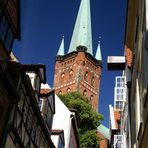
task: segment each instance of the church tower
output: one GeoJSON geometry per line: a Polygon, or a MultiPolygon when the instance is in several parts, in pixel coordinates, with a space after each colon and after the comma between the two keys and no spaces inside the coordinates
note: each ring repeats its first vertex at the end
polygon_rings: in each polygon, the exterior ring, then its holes
{"type": "Polygon", "coordinates": [[[58,51],[55,64],[54,86],[54,87],[57,94],[63,94],[74,91],[78,91],[83,95],[87,97],[90,103],[95,110],[98,111],[99,99],[100,82],[102,67],[102,59],[100,45],[100,41],[98,44],[98,48],[97,48],[95,56],[93,55],[92,42],[91,20],[90,7],[90,0],[81,0],[80,6],[75,25],[71,41],[69,48],[68,53],[65,53],[64,44],[64,36],[62,39],[61,44],[58,51]]]}

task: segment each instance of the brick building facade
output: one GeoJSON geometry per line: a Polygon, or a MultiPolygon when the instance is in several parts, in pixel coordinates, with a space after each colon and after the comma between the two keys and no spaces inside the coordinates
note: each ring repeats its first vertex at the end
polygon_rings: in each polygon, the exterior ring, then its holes
{"type": "Polygon", "coordinates": [[[63,56],[57,56],[55,66],[55,72],[54,85],[56,93],[67,93],[73,91],[78,91],[82,93],[82,95],[86,96],[93,107],[93,108],[97,110],[98,108],[98,98],[99,94],[100,82],[102,67],[102,62],[97,60],[90,54],[86,52],[87,50],[88,49],[84,46],[79,46],[76,51],[70,53],[63,56]]]}

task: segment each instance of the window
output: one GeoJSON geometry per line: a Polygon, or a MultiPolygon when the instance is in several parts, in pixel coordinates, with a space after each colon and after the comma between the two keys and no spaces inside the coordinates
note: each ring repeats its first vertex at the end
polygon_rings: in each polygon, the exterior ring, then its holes
{"type": "Polygon", "coordinates": [[[118,148],[122,148],[123,146],[123,135],[114,135],[114,147],[116,148],[117,147],[118,148]]]}
{"type": "Polygon", "coordinates": [[[66,73],[62,73],[61,76],[61,83],[63,83],[64,82],[65,74],[66,73]]]}
{"type": "Polygon", "coordinates": [[[65,74],[63,72],[61,75],[61,78],[64,78],[65,74]]]}
{"type": "Polygon", "coordinates": [[[123,111],[126,99],[126,77],[122,76],[117,76],[116,79],[114,91],[114,107],[122,111],[123,111]]]}
{"type": "Polygon", "coordinates": [[[64,148],[64,145],[60,136],[59,139],[58,148],[64,148]]]}
{"type": "Polygon", "coordinates": [[[94,97],[92,94],[90,97],[90,103],[92,106],[92,104],[94,97]]]}
{"type": "Polygon", "coordinates": [[[59,94],[62,94],[62,91],[60,89],[59,94]]]}
{"type": "Polygon", "coordinates": [[[87,96],[87,90],[85,89],[83,93],[84,96],[87,96]]]}
{"type": "Polygon", "coordinates": [[[115,101],[115,108],[118,109],[122,111],[124,108],[124,102],[122,101],[115,101]]]}
{"type": "Polygon", "coordinates": [[[67,90],[67,92],[68,94],[71,90],[69,87],[67,90]]]}
{"type": "Polygon", "coordinates": [[[43,105],[43,99],[40,98],[38,104],[38,105],[40,109],[40,111],[42,111],[43,105]]]}
{"type": "Polygon", "coordinates": [[[91,80],[91,84],[93,87],[95,82],[94,79],[94,75],[91,80]]]}
{"type": "Polygon", "coordinates": [[[69,75],[70,80],[73,76],[73,70],[70,70],[69,75]]]}
{"type": "Polygon", "coordinates": [[[88,77],[88,71],[86,71],[84,76],[84,80],[87,81],[88,77]]]}
{"type": "Polygon", "coordinates": [[[119,101],[125,101],[126,99],[126,89],[123,87],[115,87],[115,93],[113,94],[115,94],[114,98],[115,96],[115,101],[119,100],[117,101],[121,100],[119,101]]]}
{"type": "Polygon", "coordinates": [[[122,76],[117,76],[116,79],[116,87],[125,87],[126,83],[126,77],[122,76]]]}

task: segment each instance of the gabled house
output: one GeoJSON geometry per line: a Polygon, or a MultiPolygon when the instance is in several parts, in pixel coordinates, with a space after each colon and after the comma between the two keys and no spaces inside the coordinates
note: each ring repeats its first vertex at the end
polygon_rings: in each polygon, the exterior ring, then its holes
{"type": "MultiPolygon", "coordinates": [[[[60,99],[55,93],[55,113],[53,119],[52,129],[52,133],[51,138],[57,148],[60,144],[61,147],[70,148],[78,148],[79,146],[79,144],[77,132],[77,125],[74,112],[71,112],[60,99]]],[[[41,93],[42,92],[46,92],[48,93],[51,89],[47,84],[46,85],[42,85],[41,93]]]]}
{"type": "Polygon", "coordinates": [[[120,110],[119,109],[115,109],[110,105],[109,104],[109,109],[110,117],[109,115],[110,121],[109,119],[110,124],[109,122],[110,134],[110,142],[109,144],[111,148],[115,147],[116,146],[117,146],[118,141],[120,146],[121,148],[121,144],[119,139],[121,139],[119,138],[123,136],[121,135],[120,134],[120,119],[121,121],[120,116],[121,118],[120,114],[120,110]]]}
{"type": "Polygon", "coordinates": [[[108,148],[109,146],[109,129],[103,125],[102,124],[98,126],[97,129],[97,134],[99,138],[99,148],[108,148]]]}

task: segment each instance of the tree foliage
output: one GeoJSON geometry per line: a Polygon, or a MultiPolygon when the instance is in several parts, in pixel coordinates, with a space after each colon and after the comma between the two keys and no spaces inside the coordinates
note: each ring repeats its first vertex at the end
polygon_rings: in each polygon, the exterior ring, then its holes
{"type": "Polygon", "coordinates": [[[88,102],[87,98],[81,95],[80,93],[76,92],[71,92],[71,93],[60,95],[59,96],[60,98],[63,102],[68,108],[73,108],[77,110],[77,116],[79,124],[79,130],[78,130],[80,142],[80,147],[83,148],[89,147],[93,148],[98,147],[98,139],[96,133],[96,129],[98,125],[99,127],[100,122],[103,118],[103,116],[95,111],[88,102]]]}

